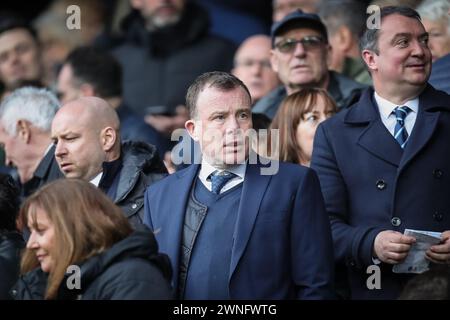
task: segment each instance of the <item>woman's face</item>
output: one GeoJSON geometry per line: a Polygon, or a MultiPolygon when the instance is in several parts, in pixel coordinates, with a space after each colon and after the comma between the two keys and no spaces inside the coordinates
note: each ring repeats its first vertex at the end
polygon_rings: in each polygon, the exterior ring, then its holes
{"type": "Polygon", "coordinates": [[[312,154],[314,137],[316,130],[319,124],[330,117],[334,114],[330,109],[330,106],[326,106],[325,100],[322,96],[318,96],[316,102],[311,111],[304,114],[297,127],[296,133],[296,137],[300,150],[301,158],[305,160],[301,165],[309,165],[312,154]]]}
{"type": "Polygon", "coordinates": [[[54,243],[54,227],[53,223],[49,220],[47,214],[41,208],[37,207],[35,217],[33,217],[28,211],[28,227],[31,233],[29,239],[27,243],[27,248],[34,251],[39,262],[42,270],[43,271],[48,273],[52,271],[54,267],[54,258],[50,255],[53,249],[54,243]]]}

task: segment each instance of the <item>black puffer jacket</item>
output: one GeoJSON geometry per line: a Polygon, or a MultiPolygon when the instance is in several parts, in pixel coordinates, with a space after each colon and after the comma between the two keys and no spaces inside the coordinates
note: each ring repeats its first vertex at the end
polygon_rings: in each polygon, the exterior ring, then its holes
{"type": "MultiPolygon", "coordinates": [[[[58,293],[57,300],[72,300],[76,299],[89,300],[137,300],[160,299],[173,299],[173,291],[170,285],[171,273],[170,261],[166,255],[158,253],[158,247],[152,232],[147,228],[134,232],[128,237],[112,246],[111,248],[100,254],[90,258],[78,266],[80,271],[80,288],[69,289],[67,284],[77,284],[73,277],[75,273],[69,274],[61,283],[58,293]]],[[[27,299],[40,299],[44,296],[46,275],[39,268],[20,278],[13,291],[15,300],[27,299]]]]}
{"type": "Polygon", "coordinates": [[[208,35],[209,19],[207,12],[196,4],[189,2],[179,22],[175,25],[150,32],[146,30],[144,20],[138,12],[134,12],[127,17],[125,25],[126,33],[126,39],[124,44],[112,51],[123,67],[123,96],[126,103],[136,112],[141,115],[145,114],[145,108],[152,106],[165,106],[168,112],[173,112],[178,104],[184,105],[186,90],[196,77],[205,72],[212,71],[231,71],[235,49],[235,45],[224,39],[216,36],[208,35]]]}
{"type": "Polygon", "coordinates": [[[22,237],[19,233],[15,232],[0,232],[0,300],[10,299],[9,291],[14,284],[18,280],[20,261],[20,252],[24,247],[24,242],[22,237]]]}
{"type": "Polygon", "coordinates": [[[167,171],[154,146],[141,142],[135,142],[129,141],[122,144],[122,168],[120,172],[120,176],[114,201],[121,208],[130,222],[135,228],[142,225],[144,212],[144,194],[147,187],[153,183],[162,179],[167,175],[167,171]]]}

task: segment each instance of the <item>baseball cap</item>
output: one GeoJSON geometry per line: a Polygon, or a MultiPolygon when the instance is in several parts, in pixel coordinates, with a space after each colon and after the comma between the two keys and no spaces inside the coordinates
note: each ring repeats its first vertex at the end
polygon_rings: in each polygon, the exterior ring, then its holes
{"type": "Polygon", "coordinates": [[[327,31],[325,26],[317,14],[310,13],[306,13],[299,9],[298,9],[286,15],[281,21],[276,22],[272,25],[271,30],[272,44],[273,44],[275,37],[279,35],[282,31],[289,30],[295,28],[310,28],[319,31],[327,42],[328,40],[327,31]]]}

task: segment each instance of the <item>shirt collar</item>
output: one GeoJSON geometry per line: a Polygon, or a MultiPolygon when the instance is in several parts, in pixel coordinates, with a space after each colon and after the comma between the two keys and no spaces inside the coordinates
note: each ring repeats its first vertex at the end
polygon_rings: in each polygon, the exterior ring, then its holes
{"type": "MultiPolygon", "coordinates": [[[[400,105],[398,105],[387,100],[378,95],[377,92],[374,92],[374,97],[379,109],[381,117],[384,119],[388,119],[390,115],[391,115],[394,109],[399,106],[400,105]]],[[[412,112],[418,113],[419,99],[418,97],[416,98],[408,101],[401,105],[404,106],[408,106],[412,112]]]]}
{"type": "Polygon", "coordinates": [[[103,172],[101,172],[91,180],[90,179],[90,183],[97,187],[98,187],[100,181],[103,175],[103,172]]]}
{"type": "Polygon", "coordinates": [[[210,164],[203,158],[202,159],[201,167],[199,175],[200,179],[205,180],[207,180],[212,173],[217,170],[220,171],[227,171],[232,173],[239,177],[240,179],[244,179],[246,170],[247,160],[245,163],[237,165],[231,166],[225,169],[220,168],[216,168],[210,164]]]}

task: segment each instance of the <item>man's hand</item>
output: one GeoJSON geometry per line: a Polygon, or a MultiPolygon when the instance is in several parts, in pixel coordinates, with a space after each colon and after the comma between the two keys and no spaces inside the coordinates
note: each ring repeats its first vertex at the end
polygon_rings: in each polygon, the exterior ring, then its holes
{"type": "Polygon", "coordinates": [[[395,231],[388,230],[380,232],[376,237],[374,243],[374,252],[377,258],[383,262],[390,264],[397,264],[403,261],[406,257],[411,247],[411,245],[415,242],[415,238],[411,237],[395,231]]]}
{"type": "Polygon", "coordinates": [[[442,233],[442,240],[440,244],[432,246],[427,250],[426,254],[426,258],[435,263],[444,264],[450,264],[450,231],[446,231],[442,233]]]}

